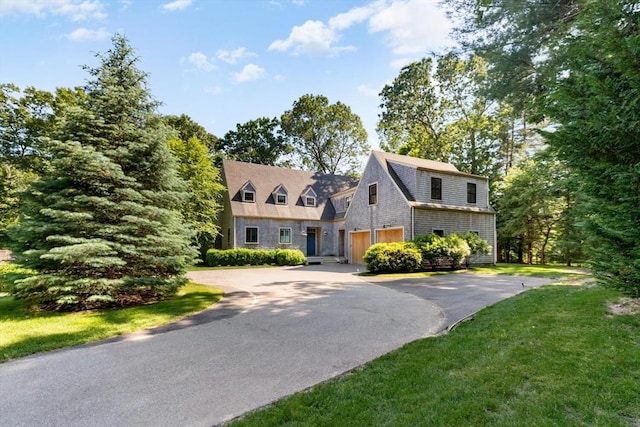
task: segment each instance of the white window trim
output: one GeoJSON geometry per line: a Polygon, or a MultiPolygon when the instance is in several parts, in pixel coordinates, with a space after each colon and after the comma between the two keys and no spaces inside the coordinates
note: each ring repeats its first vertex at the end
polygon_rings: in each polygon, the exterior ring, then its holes
{"type": "Polygon", "coordinates": [[[259,244],[259,234],[260,236],[259,227],[257,226],[245,226],[244,241],[245,244],[254,245],[259,244]],[[250,228],[255,228],[256,230],[256,241],[254,242],[247,242],[247,229],[249,229],[250,228]]]}
{"type": "Polygon", "coordinates": [[[350,195],[348,196],[347,197],[346,195],[344,204],[345,208],[345,211],[347,211],[351,204],[352,200],[352,196],[350,195]]]}
{"type": "Polygon", "coordinates": [[[368,189],[367,196],[367,201],[370,202],[370,190],[371,186],[375,185],[376,187],[376,199],[375,203],[368,203],[369,206],[374,206],[378,204],[379,198],[379,188],[377,180],[376,182],[370,183],[367,188],[368,189]]]}
{"type": "Polygon", "coordinates": [[[277,205],[287,205],[288,203],[288,199],[287,194],[281,193],[275,193],[275,201],[277,205]],[[278,199],[280,197],[284,197],[284,202],[280,203],[278,199]]]}
{"type": "Polygon", "coordinates": [[[279,228],[279,244],[285,245],[289,245],[292,244],[292,236],[293,238],[292,228],[290,227],[283,227],[279,228]],[[282,239],[282,230],[288,230],[289,232],[289,242],[283,242],[282,239]]]}
{"type": "Polygon", "coordinates": [[[242,190],[242,201],[248,203],[255,203],[256,196],[256,192],[255,191],[247,190],[242,190]],[[246,195],[249,194],[249,193],[253,195],[253,200],[248,200],[246,199],[246,195]]]}
{"type": "Polygon", "coordinates": [[[307,195],[305,197],[305,206],[310,207],[315,207],[316,205],[316,197],[315,197],[307,195]],[[312,200],[312,202],[310,205],[309,200],[312,200]]]}

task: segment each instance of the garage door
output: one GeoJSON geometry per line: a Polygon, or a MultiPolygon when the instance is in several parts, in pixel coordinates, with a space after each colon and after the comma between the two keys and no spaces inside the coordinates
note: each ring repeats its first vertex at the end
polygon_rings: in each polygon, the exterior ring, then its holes
{"type": "Polygon", "coordinates": [[[386,243],[402,241],[404,240],[404,234],[402,228],[393,229],[376,230],[376,243],[386,243]]]}
{"type": "Polygon", "coordinates": [[[366,250],[370,245],[370,231],[363,231],[361,232],[351,232],[351,262],[354,264],[363,264],[363,256],[366,250]]]}

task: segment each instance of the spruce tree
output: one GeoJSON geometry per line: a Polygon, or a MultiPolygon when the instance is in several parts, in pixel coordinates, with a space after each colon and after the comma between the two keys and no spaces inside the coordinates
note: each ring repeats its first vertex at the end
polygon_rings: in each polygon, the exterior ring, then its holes
{"type": "Polygon", "coordinates": [[[154,101],[146,84],[147,75],[136,67],[138,60],[124,36],[115,35],[112,49],[103,54],[97,54],[101,64],[96,68],[85,67],[92,76],[85,88],[86,98],[84,105],[69,108],[62,117],[51,140],[51,166],[42,179],[27,192],[19,225],[11,231],[13,252],[17,254],[19,263],[37,271],[36,275],[16,283],[14,292],[17,297],[28,299],[50,309],[71,310],[142,303],[171,295],[185,282],[183,273],[195,254],[190,246],[191,234],[177,209],[187,197],[183,182],[177,177],[175,164],[167,146],[169,132],[155,112],[159,103],[154,101]]]}

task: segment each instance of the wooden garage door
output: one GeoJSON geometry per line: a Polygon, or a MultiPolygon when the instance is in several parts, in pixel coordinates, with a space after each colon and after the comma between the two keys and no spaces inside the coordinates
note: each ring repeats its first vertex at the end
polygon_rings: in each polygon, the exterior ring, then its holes
{"type": "Polygon", "coordinates": [[[366,250],[370,245],[370,231],[363,231],[361,232],[351,232],[351,262],[354,264],[363,264],[363,256],[366,250]]]}
{"type": "Polygon", "coordinates": [[[376,243],[386,243],[402,241],[404,240],[403,230],[401,227],[396,229],[377,230],[376,235],[376,243]]]}

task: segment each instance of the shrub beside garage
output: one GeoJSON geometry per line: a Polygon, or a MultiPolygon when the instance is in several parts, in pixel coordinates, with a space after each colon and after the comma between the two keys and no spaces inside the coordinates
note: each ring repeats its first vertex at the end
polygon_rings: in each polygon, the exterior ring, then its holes
{"type": "Polygon", "coordinates": [[[378,272],[410,272],[428,268],[433,269],[447,267],[455,269],[460,268],[463,263],[468,266],[472,256],[491,253],[491,246],[484,240],[474,233],[467,233],[463,234],[453,233],[444,237],[433,234],[416,236],[413,241],[409,242],[377,243],[369,247],[363,257],[369,271],[378,272]]]}

